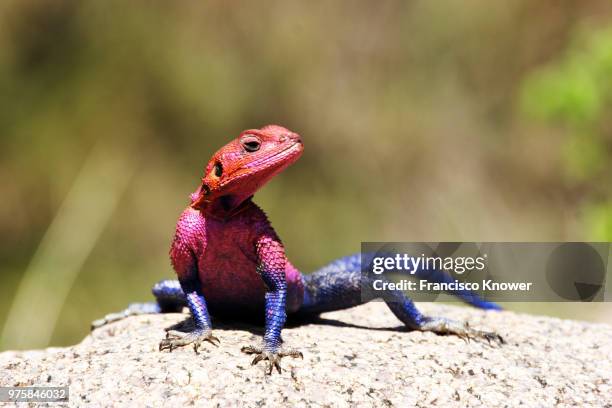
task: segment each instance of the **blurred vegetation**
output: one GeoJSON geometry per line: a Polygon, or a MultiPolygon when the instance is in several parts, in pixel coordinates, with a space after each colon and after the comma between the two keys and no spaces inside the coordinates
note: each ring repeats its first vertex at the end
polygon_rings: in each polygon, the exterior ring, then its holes
{"type": "Polygon", "coordinates": [[[569,186],[583,191],[582,201],[583,219],[581,224],[585,226],[590,237],[595,240],[612,241],[612,151],[612,122],[610,115],[612,108],[612,29],[608,27],[595,29],[588,27],[580,27],[575,30],[572,40],[563,56],[530,75],[525,82],[523,92],[523,106],[525,111],[532,116],[563,127],[567,132],[562,143],[561,159],[563,164],[563,176],[569,186]]]}
{"type": "MultiPolygon", "coordinates": [[[[23,324],[20,339],[7,338],[11,330],[0,331],[0,348],[41,346],[74,343],[88,331],[89,322],[132,301],[150,299],[149,287],[158,279],[174,276],[166,257],[175,222],[212,152],[245,129],[276,122],[302,134],[306,152],[300,161],[255,197],[270,216],[296,266],[308,272],[336,257],[358,251],[360,240],[440,241],[447,240],[501,241],[610,240],[612,219],[610,201],[610,127],[611,7],[606,1],[449,1],[255,2],[231,5],[220,2],[82,2],[63,0],[11,0],[0,3],[0,147],[0,234],[0,327],[23,324]]],[[[599,304],[586,311],[566,305],[525,305],[526,311],[597,320],[608,319],[610,309],[599,304]]]]}

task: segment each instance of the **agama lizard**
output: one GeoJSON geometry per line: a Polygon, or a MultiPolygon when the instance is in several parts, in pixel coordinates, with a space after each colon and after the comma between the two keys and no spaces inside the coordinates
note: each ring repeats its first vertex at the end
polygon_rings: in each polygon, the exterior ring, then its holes
{"type": "MultiPolygon", "coordinates": [[[[170,252],[171,261],[179,280],[163,280],[152,287],[156,302],[131,304],[125,311],[109,315],[93,323],[94,328],[131,314],[174,312],[187,305],[195,323],[192,332],[169,331],[158,347],[162,350],[193,344],[196,353],[202,342],[219,343],[212,331],[210,314],[250,315],[254,312],[265,314],[265,332],[262,345],[242,347],[243,352],[255,355],[252,365],[267,359],[269,374],[275,368],[281,373],[280,359],[285,356],[302,357],[302,352],[282,346],[281,334],[287,314],[312,315],[351,307],[364,303],[361,290],[362,280],[360,254],[340,258],[312,274],[302,274],[286,259],[284,247],[264,212],[252,201],[253,194],[276,175],[295,162],[302,155],[303,145],[300,135],[282,127],[271,124],[260,129],[246,130],[214,154],[196,191],[191,196],[191,202],[179,218],[170,252]]],[[[384,298],[392,312],[410,329],[492,340],[503,343],[503,339],[498,334],[472,329],[466,324],[440,317],[427,317],[420,313],[411,300],[399,290],[384,298]]],[[[453,292],[463,300],[483,309],[499,309],[496,304],[484,301],[471,292],[453,292]]],[[[429,272],[429,277],[439,281],[449,281],[450,275],[429,272]]]]}

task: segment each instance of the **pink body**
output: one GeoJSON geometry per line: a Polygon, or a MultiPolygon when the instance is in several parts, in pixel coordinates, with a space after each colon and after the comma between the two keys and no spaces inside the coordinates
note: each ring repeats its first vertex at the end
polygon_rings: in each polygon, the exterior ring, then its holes
{"type": "MultiPolygon", "coordinates": [[[[265,286],[257,270],[257,256],[255,250],[257,239],[264,234],[274,233],[264,212],[250,200],[240,212],[227,220],[217,219],[210,217],[206,218],[201,212],[190,207],[185,210],[179,220],[177,228],[177,236],[184,233],[189,247],[179,244],[172,245],[171,258],[179,263],[174,265],[177,271],[186,271],[189,266],[179,264],[189,259],[186,252],[195,256],[203,293],[210,307],[214,309],[235,310],[263,309],[265,291],[265,286]]],[[[303,298],[303,286],[300,272],[289,262],[285,260],[285,274],[287,285],[287,312],[298,310],[303,298]]]]}

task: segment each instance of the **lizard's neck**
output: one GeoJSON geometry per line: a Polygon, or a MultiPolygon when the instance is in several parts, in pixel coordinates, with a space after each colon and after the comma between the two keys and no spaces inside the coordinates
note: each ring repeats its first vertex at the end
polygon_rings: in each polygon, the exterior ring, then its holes
{"type": "Polygon", "coordinates": [[[205,215],[224,220],[228,219],[248,208],[252,203],[252,195],[245,198],[237,195],[224,195],[215,200],[210,203],[202,210],[205,215]]]}

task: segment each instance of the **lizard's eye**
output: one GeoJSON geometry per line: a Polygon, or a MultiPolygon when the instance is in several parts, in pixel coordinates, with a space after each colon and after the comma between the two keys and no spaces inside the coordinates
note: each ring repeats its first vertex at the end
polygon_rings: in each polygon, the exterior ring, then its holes
{"type": "Polygon", "coordinates": [[[241,143],[246,152],[254,152],[260,149],[261,143],[257,137],[253,136],[245,136],[241,141],[241,143]]]}
{"type": "Polygon", "coordinates": [[[223,168],[221,163],[220,162],[216,162],[213,168],[213,172],[216,177],[221,177],[223,172],[223,168]]]}

